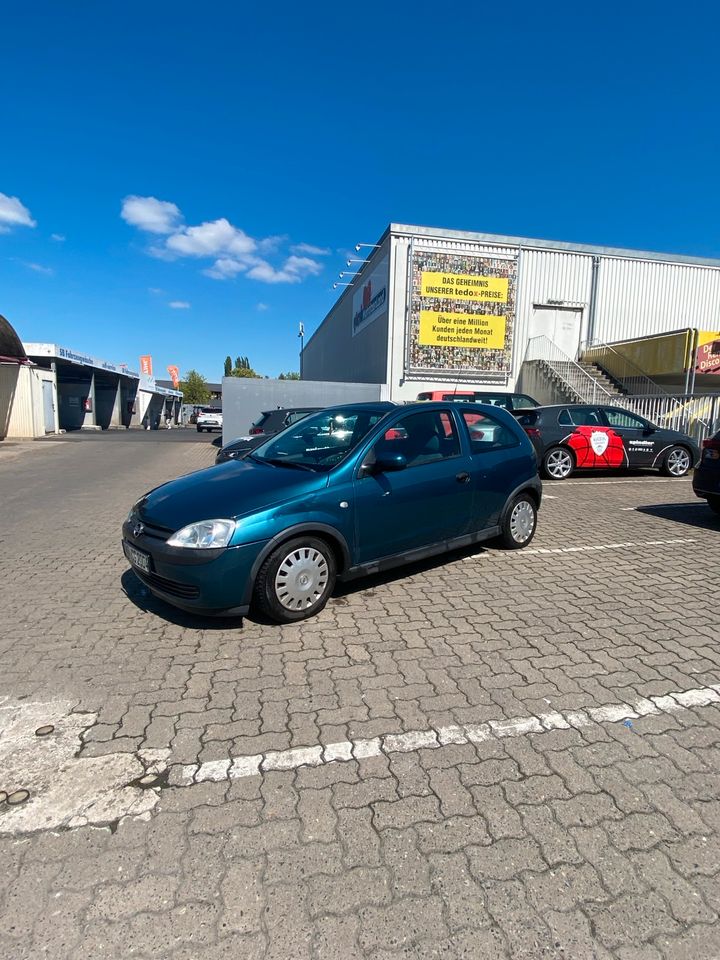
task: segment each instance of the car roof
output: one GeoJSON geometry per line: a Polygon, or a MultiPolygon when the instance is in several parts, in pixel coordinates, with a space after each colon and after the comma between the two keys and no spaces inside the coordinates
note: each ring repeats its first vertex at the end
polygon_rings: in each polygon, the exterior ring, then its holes
{"type": "Polygon", "coordinates": [[[295,406],[289,406],[287,407],[280,407],[269,410],[261,411],[262,415],[266,415],[291,412],[312,412],[324,409],[324,406],[311,406],[307,407],[295,406]]]}
{"type": "MultiPolygon", "coordinates": [[[[625,408],[611,404],[602,404],[587,402],[583,403],[570,403],[546,405],[541,405],[533,409],[537,412],[543,410],[585,409],[587,408],[621,410],[625,410],[625,408]]],[[[634,411],[626,411],[631,414],[634,411]]]]}

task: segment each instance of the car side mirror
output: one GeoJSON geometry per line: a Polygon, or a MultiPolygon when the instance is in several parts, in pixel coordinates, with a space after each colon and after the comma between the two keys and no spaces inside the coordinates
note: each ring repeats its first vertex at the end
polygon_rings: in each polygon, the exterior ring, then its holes
{"type": "Polygon", "coordinates": [[[396,472],[407,468],[407,459],[402,453],[392,453],[383,455],[377,458],[372,471],[376,473],[396,472]]]}

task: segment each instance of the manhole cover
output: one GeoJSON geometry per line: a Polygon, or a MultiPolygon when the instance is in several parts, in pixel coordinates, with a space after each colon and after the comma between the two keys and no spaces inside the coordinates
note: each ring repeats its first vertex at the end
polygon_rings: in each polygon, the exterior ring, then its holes
{"type": "Polygon", "coordinates": [[[28,800],[30,796],[29,790],[24,789],[19,789],[7,796],[7,803],[10,805],[18,805],[28,800]]]}

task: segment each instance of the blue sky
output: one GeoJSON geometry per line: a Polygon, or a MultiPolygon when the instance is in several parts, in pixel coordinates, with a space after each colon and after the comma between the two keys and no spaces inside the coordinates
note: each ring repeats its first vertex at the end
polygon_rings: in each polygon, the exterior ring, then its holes
{"type": "Polygon", "coordinates": [[[720,219],[717,31],[720,17],[710,2],[670,8],[657,3],[449,4],[414,2],[230,4],[150,3],[100,4],[83,0],[71,5],[41,2],[4,9],[2,147],[0,154],[0,308],[25,340],[53,341],[136,368],[139,354],[152,353],[157,376],[172,362],[218,380],[225,355],[247,355],[258,372],[270,375],[298,368],[297,322],[311,334],[339,294],[331,286],[355,242],[374,242],[392,221],[720,257],[720,219]]]}

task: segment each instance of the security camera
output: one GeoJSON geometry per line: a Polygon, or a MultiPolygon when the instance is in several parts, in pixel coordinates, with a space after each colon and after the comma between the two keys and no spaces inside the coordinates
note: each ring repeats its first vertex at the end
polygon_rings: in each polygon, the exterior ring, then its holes
{"type": "Polygon", "coordinates": [[[357,253],[358,251],[359,253],[361,246],[359,243],[355,245],[355,249],[357,253]]]}

